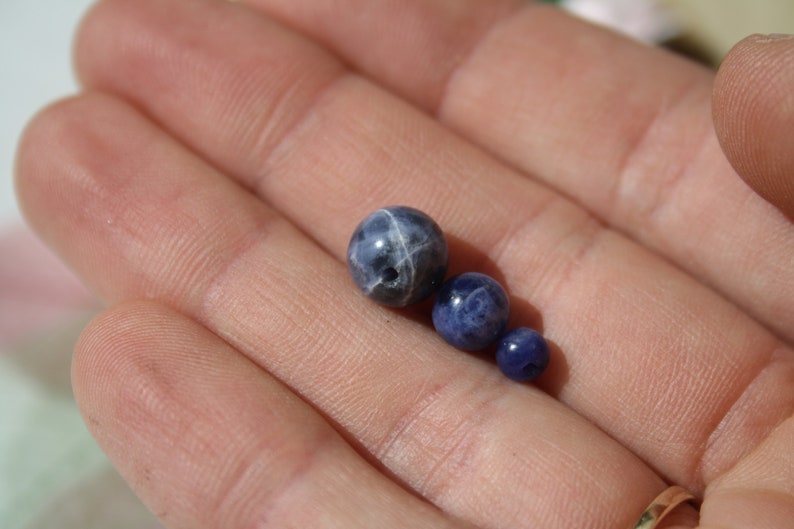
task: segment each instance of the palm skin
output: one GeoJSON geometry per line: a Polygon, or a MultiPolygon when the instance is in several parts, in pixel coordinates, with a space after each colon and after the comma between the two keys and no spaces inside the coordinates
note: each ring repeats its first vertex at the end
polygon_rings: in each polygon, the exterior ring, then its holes
{"type": "Polygon", "coordinates": [[[778,66],[794,60],[794,40],[754,38],[739,45],[714,82],[712,73],[656,49],[639,46],[542,6],[504,0],[311,1],[249,0],[240,5],[214,0],[106,0],[92,9],[78,35],[75,63],[85,91],[44,110],[27,129],[19,151],[18,189],[31,224],[111,307],[91,324],[76,347],[73,376],[77,399],[94,436],[136,491],[167,527],[481,527],[631,527],[647,504],[670,483],[684,485],[702,501],[699,523],[693,509],[680,509],[667,527],[780,528],[794,520],[794,302],[792,169],[790,94],[794,76],[778,66]],[[435,217],[450,238],[451,273],[474,269],[499,277],[513,298],[515,323],[539,325],[554,346],[551,367],[535,386],[511,383],[485,358],[454,350],[434,334],[424,311],[408,314],[376,306],[358,294],[346,274],[344,259],[348,236],[362,216],[388,203],[413,205],[435,217]]]}

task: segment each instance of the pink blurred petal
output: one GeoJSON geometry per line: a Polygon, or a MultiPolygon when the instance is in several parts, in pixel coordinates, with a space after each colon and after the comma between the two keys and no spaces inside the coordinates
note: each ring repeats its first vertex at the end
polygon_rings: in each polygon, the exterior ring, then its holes
{"type": "Polygon", "coordinates": [[[8,344],[40,331],[48,329],[97,309],[100,305],[96,298],[64,264],[26,226],[10,226],[0,230],[0,344],[8,344]]]}

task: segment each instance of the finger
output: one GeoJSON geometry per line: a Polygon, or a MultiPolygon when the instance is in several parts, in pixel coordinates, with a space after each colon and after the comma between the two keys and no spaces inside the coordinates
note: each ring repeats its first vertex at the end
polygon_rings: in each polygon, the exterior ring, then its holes
{"type": "Polygon", "coordinates": [[[783,265],[794,252],[794,231],[784,218],[776,216],[739,181],[721,151],[711,124],[711,73],[662,51],[636,44],[571,18],[555,8],[536,3],[502,0],[495,2],[403,1],[294,2],[287,0],[245,0],[250,4],[285,20],[337,51],[344,59],[437,115],[444,123],[522,171],[564,193],[604,220],[713,286],[791,342],[794,338],[794,268],[783,265]],[[433,69],[436,73],[430,79],[424,72],[433,69]]]}
{"type": "Polygon", "coordinates": [[[741,177],[763,197],[794,219],[794,146],[790,133],[794,127],[794,105],[791,94],[794,90],[794,73],[791,67],[794,62],[794,36],[773,37],[754,35],[737,44],[721,65],[716,81],[714,93],[714,117],[717,133],[726,155],[741,177]]]}
{"type": "Polygon", "coordinates": [[[148,506],[169,527],[211,528],[286,527],[427,527],[450,528],[457,526],[435,509],[395,485],[361,459],[323,419],[296,396],[202,326],[172,310],[152,303],[135,303],[110,309],[94,320],[84,332],[76,348],[73,375],[75,393],[87,424],[99,443],[148,506]]]}
{"type": "MultiPolygon", "coordinates": [[[[791,412],[794,403],[787,374],[792,362],[791,352],[721,299],[656,258],[601,227],[568,202],[508,170],[415,111],[363,81],[348,76],[329,85],[326,78],[315,79],[310,72],[327,70],[309,44],[265,22],[244,32],[231,21],[246,14],[234,7],[214,5],[213,15],[230,31],[207,34],[194,19],[206,20],[209,15],[198,10],[177,19],[184,36],[171,40],[169,27],[158,27],[161,13],[126,12],[110,3],[86,25],[81,47],[83,75],[87,82],[123,94],[142,106],[190,145],[265,197],[341,261],[353,225],[378,204],[409,203],[433,213],[457,243],[452,260],[456,267],[479,267],[502,274],[514,297],[539,307],[547,335],[565,351],[565,364],[547,378],[543,386],[650,462],[671,480],[696,488],[731,466],[791,412]],[[305,87],[315,81],[321,95],[298,100],[277,96],[265,104],[258,89],[245,92],[230,87],[266,87],[271,74],[297,62],[305,67],[298,77],[305,87]],[[134,47],[124,31],[157,44],[161,54],[213,74],[198,92],[190,75],[173,75],[173,68],[149,53],[150,46],[134,47]],[[275,114],[289,124],[285,138],[270,133],[278,124],[257,129],[247,116],[275,114]],[[235,50],[233,60],[215,61],[229,49],[235,50]],[[148,82],[130,82],[133,68],[148,82]],[[149,86],[170,86],[173,92],[152,91],[149,86]]],[[[516,319],[526,321],[532,317],[525,308],[516,319]]],[[[293,85],[279,76],[279,84],[293,85]]]]}
{"type": "Polygon", "coordinates": [[[425,323],[401,317],[368,302],[351,288],[345,265],[324,252],[273,211],[221,175],[118,100],[95,94],[57,104],[34,122],[22,143],[19,192],[31,220],[72,266],[109,300],[154,298],[192,317],[263,367],[313,405],[388,474],[455,517],[486,527],[530,527],[541,525],[627,526],[663,483],[639,459],[568,408],[539,391],[506,382],[483,360],[450,349],[425,323]],[[42,145],[49,146],[45,157],[38,156],[42,145]]]}

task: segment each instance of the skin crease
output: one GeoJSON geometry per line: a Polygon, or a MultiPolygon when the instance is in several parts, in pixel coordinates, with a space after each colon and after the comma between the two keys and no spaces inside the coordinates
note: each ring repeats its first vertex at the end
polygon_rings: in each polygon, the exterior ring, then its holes
{"type": "Polygon", "coordinates": [[[168,527],[629,527],[666,482],[689,487],[701,501],[701,518],[682,508],[667,527],[785,527],[794,516],[794,357],[792,350],[794,228],[790,220],[744,184],[733,169],[781,210],[791,212],[791,158],[766,155],[792,150],[784,141],[785,113],[753,114],[793,88],[787,75],[772,75],[776,57],[790,56],[794,41],[745,41],[727,58],[715,85],[710,73],[663,52],[635,44],[541,6],[472,1],[296,2],[261,0],[240,5],[208,0],[105,0],[91,11],[78,34],[75,65],[86,90],[39,113],[23,136],[18,157],[18,188],[24,211],[39,233],[111,307],[88,327],[76,348],[73,380],[80,408],[99,443],[144,500],[168,527]],[[436,219],[450,239],[450,275],[472,268],[493,275],[506,285],[517,321],[539,323],[553,347],[550,369],[534,386],[507,382],[488,359],[455,351],[434,334],[427,318],[380,308],[358,294],[345,273],[344,254],[351,230],[370,210],[394,203],[414,205],[436,219]],[[770,152],[738,138],[770,138],[770,152]],[[708,101],[714,87],[716,135],[708,101]]]}

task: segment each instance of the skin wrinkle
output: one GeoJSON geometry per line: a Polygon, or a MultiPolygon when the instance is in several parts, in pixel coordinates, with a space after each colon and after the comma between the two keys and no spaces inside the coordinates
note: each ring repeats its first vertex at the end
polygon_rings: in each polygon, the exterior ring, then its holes
{"type": "Polygon", "coordinates": [[[267,212],[263,210],[260,218],[256,224],[247,228],[245,235],[240,237],[234,246],[217,252],[223,255],[224,259],[206,280],[197,304],[196,317],[199,322],[210,328],[219,320],[214,316],[222,310],[215,306],[222,297],[220,294],[224,289],[226,278],[237,269],[238,265],[244,261],[251,251],[262,246],[266,246],[270,236],[285,229],[287,225],[287,221],[271,212],[267,212]]]}
{"type": "Polygon", "coordinates": [[[274,490],[269,491],[264,501],[250,502],[246,490],[256,490],[255,482],[261,480],[260,474],[266,474],[261,467],[262,463],[256,454],[269,454],[275,459],[273,450],[264,441],[261,447],[252,448],[250,457],[241,458],[224,485],[220,489],[220,493],[212,502],[210,512],[223,514],[218,521],[217,527],[247,527],[251,523],[266,525],[279,520],[271,520],[272,513],[277,512],[283,504],[291,504],[296,490],[300,491],[301,487],[313,482],[313,475],[335,446],[337,438],[329,430],[302,448],[303,455],[298,464],[294,465],[274,490]]]}
{"type": "MultiPolygon", "coordinates": [[[[323,71],[315,69],[301,75],[289,75],[294,80],[285,90],[268,91],[267,96],[257,96],[268,101],[262,113],[251,119],[249,115],[244,114],[238,119],[229,119],[234,123],[250,123],[249,130],[244,133],[240,142],[243,157],[251,156],[246,151],[256,153],[260,160],[268,160],[273,151],[277,148],[280,138],[288,136],[292,128],[300,124],[304,119],[304,115],[295,115],[289,122],[285,118],[285,109],[291,108],[296,100],[316,100],[321,98],[323,93],[332,89],[333,85],[349,74],[342,64],[328,60],[323,63],[323,71]]],[[[257,72],[267,71],[253,59],[249,70],[253,73],[242,78],[238,91],[240,95],[227,98],[229,107],[235,107],[235,101],[247,99],[244,94],[260,94],[263,89],[263,80],[257,72]]],[[[252,181],[246,181],[247,187],[255,191],[260,177],[252,181]]],[[[307,114],[313,110],[313,105],[309,104],[305,106],[307,114]]],[[[244,107],[240,107],[236,111],[244,113],[244,107]]],[[[253,176],[259,175],[259,171],[252,171],[253,176]]]]}
{"type": "Polygon", "coordinates": [[[496,407],[495,403],[504,398],[504,391],[494,391],[492,395],[482,396],[484,388],[479,387],[475,390],[478,396],[475,400],[476,408],[463,414],[452,429],[447,430],[444,449],[431,467],[426,471],[417,489],[422,495],[438,505],[443,505],[452,496],[457,495],[458,484],[464,481],[479,460],[478,455],[483,453],[484,435],[490,430],[486,424],[494,420],[494,415],[489,412],[496,407]]]}
{"type": "MultiPolygon", "coordinates": [[[[779,527],[788,526],[794,511],[794,496],[790,478],[791,470],[791,460],[781,460],[782,465],[771,460],[765,452],[774,444],[788,450],[794,440],[794,416],[790,416],[779,425],[759,447],[745,457],[744,461],[728,473],[716,479],[709,485],[708,492],[712,500],[702,505],[701,518],[706,527],[712,527],[713,520],[721,518],[727,520],[735,521],[737,514],[744,516],[751,512],[750,508],[757,511],[746,518],[759,527],[779,527]],[[776,523],[764,524],[759,515],[770,515],[777,518],[776,523]],[[786,506],[782,510],[780,505],[786,506]]],[[[747,522],[732,523],[729,527],[748,527],[747,522]]]]}
{"type": "MultiPolygon", "coordinates": [[[[776,422],[764,426],[764,432],[759,431],[755,432],[756,444],[744,447],[741,454],[722,468],[706,468],[712,464],[708,461],[719,457],[721,443],[731,443],[732,439],[726,439],[732,433],[723,429],[725,424],[731,422],[735,413],[743,413],[747,415],[753,412],[744,408],[744,399],[748,398],[749,392],[754,391],[762,376],[777,363],[777,355],[784,356],[791,353],[783,344],[774,340],[769,347],[769,353],[761,355],[767,359],[759,365],[759,369],[747,381],[736,394],[736,398],[727,404],[725,413],[714,421],[714,425],[696,461],[693,474],[701,486],[709,482],[715,481],[726,474],[730,473],[735,466],[742,463],[744,457],[757,449],[775,429],[781,426],[792,415],[784,415],[776,422]]],[[[794,414],[794,398],[788,404],[790,414],[794,414]]],[[[794,387],[793,381],[790,387],[794,387]]]]}
{"type": "Polygon", "coordinates": [[[457,77],[467,70],[467,67],[472,60],[491,38],[502,29],[502,25],[518,15],[519,11],[526,12],[537,8],[538,3],[533,1],[521,1],[517,2],[503,2],[507,6],[497,19],[489,22],[487,28],[467,43],[467,49],[462,51],[457,61],[446,75],[445,79],[440,84],[440,89],[436,100],[428,106],[429,113],[441,122],[446,124],[444,108],[446,103],[450,98],[451,89],[456,83],[457,77]]]}
{"type": "MultiPolygon", "coordinates": [[[[296,136],[299,136],[304,129],[312,125],[319,115],[338,98],[337,93],[344,91],[349,83],[354,82],[358,79],[356,75],[349,71],[340,69],[340,72],[315,91],[310,99],[303,102],[303,108],[292,121],[289,126],[283,129],[278,137],[269,138],[270,147],[264,152],[257,152],[256,159],[261,160],[259,169],[250,172],[250,177],[246,177],[244,171],[236,173],[234,177],[246,180],[259,197],[267,197],[268,193],[267,187],[271,178],[275,161],[280,160],[284,154],[289,152],[296,136]]],[[[309,234],[318,245],[333,257],[332,249],[328,247],[324,241],[318,240],[309,234]]],[[[274,204],[274,208],[287,218],[292,218],[289,211],[283,209],[274,204]]]]}
{"type": "MultiPolygon", "coordinates": [[[[390,461],[404,458],[405,446],[410,446],[409,457],[423,457],[432,459],[432,464],[424,473],[420,483],[408,483],[412,490],[441,508],[459,502],[459,488],[474,479],[481,483],[486,468],[477,469],[477,462],[483,460],[490,442],[488,432],[500,430],[489,427],[489,423],[499,420],[498,410],[506,398],[505,383],[489,374],[481,380],[469,381],[465,387],[460,386],[459,379],[452,376],[440,385],[427,387],[420,398],[394,421],[373,455],[390,467],[390,461]],[[445,414],[449,402],[469,403],[464,406],[457,406],[459,412],[454,415],[445,414]],[[429,435],[421,425],[429,422],[440,431],[429,435]]],[[[516,521],[525,515],[519,505],[514,505],[516,521]]],[[[572,467],[576,467],[576,456],[571,454],[572,467]]]]}
{"type": "Polygon", "coordinates": [[[385,461],[389,458],[395,444],[402,438],[404,433],[416,423],[420,418],[424,416],[426,411],[437,402],[441,395],[455,382],[454,378],[449,378],[440,383],[436,383],[432,386],[426,385],[417,392],[417,397],[414,403],[406,408],[402,414],[396,417],[391,426],[386,429],[386,434],[380,441],[373,443],[372,454],[378,460],[385,461]]]}
{"type": "MultiPolygon", "coordinates": [[[[643,200],[641,209],[631,206],[631,195],[626,193],[628,175],[636,171],[645,172],[640,161],[640,167],[635,169],[636,160],[648,157],[645,151],[648,141],[654,137],[657,128],[665,128],[664,118],[668,118],[673,112],[668,108],[660,108],[636,144],[628,149],[616,172],[617,182],[613,188],[615,194],[608,200],[609,204],[603,211],[610,212],[619,211],[630,218],[650,220],[652,224],[649,230],[663,233],[664,215],[669,207],[677,207],[676,202],[671,200],[685,185],[696,169],[693,163],[706,153],[713,135],[712,127],[704,127],[687,155],[670,175],[662,181],[657,183],[650,200],[643,200]]],[[[687,86],[682,90],[683,94],[673,96],[679,102],[673,106],[683,105],[689,94],[689,90],[694,90],[695,82],[691,86],[687,86]]],[[[630,238],[635,236],[626,228],[618,230],[630,238]]],[[[663,254],[658,247],[648,248],[662,258],[663,254]]],[[[605,222],[610,222],[610,214],[606,213],[605,222]]],[[[642,230],[647,232],[649,227],[642,230]]]]}
{"type": "MultiPolygon", "coordinates": [[[[563,253],[563,245],[569,241],[579,239],[573,251],[565,255],[563,259],[557,259],[549,263],[548,270],[541,273],[536,272],[534,297],[545,299],[549,304],[549,312],[553,311],[553,300],[562,298],[560,291],[568,285],[573,274],[581,269],[589,254],[603,244],[604,238],[611,230],[603,226],[595,217],[585,216],[583,220],[558,240],[554,248],[563,253]]],[[[494,262],[501,263],[508,261],[507,257],[514,248],[528,246],[523,244],[525,238],[530,239],[538,219],[552,209],[551,200],[546,207],[541,207],[531,213],[508,231],[503,238],[496,242],[485,254],[494,256],[494,262]]],[[[554,202],[568,202],[563,198],[558,198],[554,202]]]]}
{"type": "MultiPolygon", "coordinates": [[[[691,470],[687,472],[695,491],[703,491],[708,478],[704,474],[705,461],[712,457],[712,452],[719,453],[721,446],[719,442],[715,442],[715,434],[723,423],[735,412],[743,412],[748,415],[748,420],[751,418],[747,410],[736,409],[736,405],[745,395],[759,377],[769,366],[774,353],[785,346],[772,337],[768,337],[768,344],[764,347],[761,355],[765,360],[753,365],[755,370],[748,376],[746,369],[742,370],[743,383],[737,384],[732,380],[728,387],[735,387],[735,389],[720,406],[724,411],[714,415],[707,430],[702,443],[693,445],[698,451],[697,456],[692,461],[691,470]]],[[[742,458],[738,457],[731,461],[727,462],[727,466],[712,469],[712,475],[708,476],[709,481],[729,471],[736,464],[740,462],[742,458]]],[[[754,450],[755,445],[746,446],[745,453],[754,450]]],[[[710,386],[716,385],[716,381],[710,381],[710,386]]],[[[774,425],[770,425],[767,431],[774,429],[774,425]]],[[[763,438],[759,436],[758,442],[762,442],[763,438]]],[[[693,399],[694,403],[699,399],[693,399]]]]}
{"type": "MultiPolygon", "coordinates": [[[[289,145],[290,139],[312,119],[318,108],[326,98],[332,98],[339,85],[344,85],[353,74],[345,69],[340,65],[338,71],[313,90],[312,96],[303,103],[304,109],[293,117],[290,124],[282,129],[277,136],[273,136],[273,131],[264,126],[257,135],[258,139],[253,148],[253,152],[257,153],[255,157],[262,161],[261,168],[250,173],[250,178],[245,179],[245,173],[241,172],[237,176],[244,181],[259,196],[265,196],[264,190],[270,171],[270,164],[277,153],[289,145]]],[[[272,114],[279,114],[273,110],[272,114]]],[[[289,98],[280,98],[285,101],[289,98]]],[[[272,206],[278,210],[277,205],[272,206]]]]}

